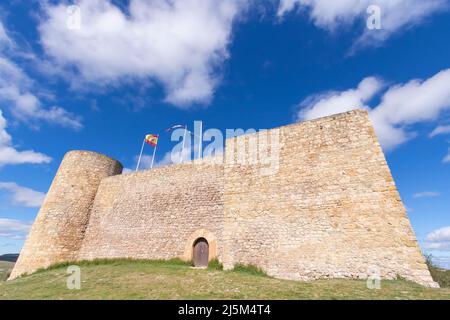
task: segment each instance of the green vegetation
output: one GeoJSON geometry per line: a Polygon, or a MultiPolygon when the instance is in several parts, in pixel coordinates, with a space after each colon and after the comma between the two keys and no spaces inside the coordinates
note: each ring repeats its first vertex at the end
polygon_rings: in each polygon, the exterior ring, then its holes
{"type": "Polygon", "coordinates": [[[87,261],[69,262],[59,263],[51,266],[47,268],[41,268],[34,273],[39,273],[54,270],[60,269],[75,265],[81,267],[106,265],[113,266],[118,266],[126,264],[133,264],[140,265],[144,264],[148,266],[158,266],[162,265],[167,266],[190,266],[191,262],[187,262],[180,259],[162,260],[142,260],[136,259],[123,258],[119,259],[98,259],[87,261]]]}
{"type": "Polygon", "coordinates": [[[431,269],[430,267],[430,271],[433,278],[441,287],[442,288],[450,288],[450,270],[445,270],[437,268],[432,267],[431,269]]]}
{"type": "Polygon", "coordinates": [[[208,265],[208,269],[213,270],[217,270],[221,271],[223,270],[223,266],[219,261],[218,259],[213,259],[215,260],[210,261],[208,265]]]}
{"type": "Polygon", "coordinates": [[[6,281],[6,280],[11,272],[14,265],[14,263],[5,261],[0,261],[0,281],[6,281]]]}
{"type": "Polygon", "coordinates": [[[251,275],[267,277],[267,274],[261,269],[255,266],[251,265],[249,265],[237,264],[234,268],[234,272],[246,273],[251,275]]]}
{"type": "Polygon", "coordinates": [[[433,257],[430,255],[426,257],[427,264],[433,279],[436,282],[442,287],[440,288],[450,288],[450,270],[446,270],[438,268],[433,262],[433,257]]]}
{"type": "Polygon", "coordinates": [[[357,280],[321,280],[310,282],[300,282],[280,280],[265,276],[258,268],[247,266],[239,266],[233,271],[222,271],[219,262],[213,263],[207,270],[192,269],[189,264],[178,260],[168,261],[99,260],[91,262],[76,262],[81,268],[81,290],[68,290],[66,284],[67,278],[66,267],[71,264],[62,264],[10,282],[0,282],[0,299],[264,299],[450,299],[450,289],[429,289],[413,283],[401,280],[383,281],[381,290],[368,290],[365,281],[357,280]]]}

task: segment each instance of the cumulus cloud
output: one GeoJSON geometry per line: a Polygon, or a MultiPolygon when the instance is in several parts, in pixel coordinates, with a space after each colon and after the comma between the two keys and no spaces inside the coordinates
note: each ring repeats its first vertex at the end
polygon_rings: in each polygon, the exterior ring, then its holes
{"type": "Polygon", "coordinates": [[[14,204],[21,205],[27,207],[40,207],[43,202],[45,197],[45,193],[39,192],[32,189],[17,185],[16,183],[8,182],[0,182],[0,188],[9,191],[12,195],[12,201],[14,204]]]}
{"type": "MultiPolygon", "coordinates": [[[[42,102],[36,95],[31,92],[33,82],[21,68],[9,58],[5,52],[7,50],[1,50],[2,46],[0,46],[0,102],[8,106],[13,116],[17,119],[24,122],[44,120],[48,122],[75,129],[82,129],[81,119],[60,107],[56,106],[49,108],[44,108],[42,102]]],[[[9,48],[13,46],[13,42],[7,35],[2,23],[0,21],[0,43],[9,48]]]]}
{"type": "MultiPolygon", "coordinates": [[[[152,156],[144,155],[141,157],[141,161],[139,165],[139,169],[142,170],[149,169],[151,166],[152,156]]],[[[135,156],[135,160],[136,166],[139,158],[139,157],[140,156],[135,156]]]]}
{"type": "Polygon", "coordinates": [[[450,69],[447,69],[424,81],[420,80],[413,80],[405,84],[391,87],[384,95],[381,104],[376,107],[372,112],[371,116],[375,124],[379,126],[379,134],[388,147],[393,147],[408,140],[412,137],[412,133],[407,131],[407,127],[416,123],[432,121],[436,120],[441,113],[450,108],[450,69]],[[398,139],[391,139],[391,132],[397,133],[398,139]]]}
{"type": "Polygon", "coordinates": [[[439,192],[431,191],[426,191],[422,192],[416,193],[412,196],[415,198],[421,198],[436,197],[440,196],[440,194],[439,192]]]}
{"type": "Polygon", "coordinates": [[[26,222],[12,219],[8,219],[0,218],[0,237],[5,238],[16,240],[21,240],[25,239],[32,225],[32,222],[26,222]]]}
{"type": "Polygon", "coordinates": [[[361,108],[369,110],[370,116],[376,130],[380,142],[386,150],[392,149],[413,138],[417,134],[409,129],[414,124],[434,121],[445,111],[450,110],[450,69],[446,69],[425,80],[412,80],[404,84],[394,85],[383,91],[382,81],[371,78],[367,78],[362,81],[357,88],[344,91],[315,95],[307,98],[299,104],[297,116],[299,120],[308,120],[341,112],[361,108]],[[374,106],[370,106],[371,99],[377,94],[382,95],[380,104],[374,106]]]}
{"type": "Polygon", "coordinates": [[[277,14],[281,17],[292,11],[303,12],[307,12],[315,25],[328,30],[335,30],[342,26],[348,26],[360,21],[364,26],[364,30],[360,38],[357,42],[363,45],[377,44],[385,40],[395,33],[421,23],[428,17],[437,12],[446,10],[449,3],[445,0],[394,0],[341,0],[337,1],[321,0],[280,0],[277,14]],[[381,10],[381,30],[370,30],[365,28],[365,21],[368,17],[367,10],[370,5],[377,5],[381,10]]]}
{"type": "Polygon", "coordinates": [[[67,28],[67,4],[47,5],[44,8],[45,15],[39,27],[41,42],[48,56],[61,67],[76,68],[77,79],[90,83],[102,83],[109,84],[131,79],[151,79],[156,80],[163,85],[166,91],[166,101],[178,106],[186,107],[193,103],[205,103],[209,101],[219,80],[217,70],[228,57],[227,47],[230,42],[233,23],[246,1],[242,0],[131,0],[126,12],[107,0],[81,0],[76,2],[80,9],[81,19],[80,28],[67,28]]]}
{"type": "Polygon", "coordinates": [[[32,151],[33,150],[19,151],[12,146],[12,140],[11,136],[7,133],[6,129],[7,123],[0,109],[0,167],[3,165],[13,164],[11,165],[29,163],[34,164],[49,163],[51,160],[51,158],[44,154],[32,151]]]}
{"type": "MultiPolygon", "coordinates": [[[[182,161],[184,162],[188,162],[192,160],[191,156],[191,149],[188,147],[186,147],[183,153],[183,159],[181,159],[181,154],[179,151],[175,150],[170,151],[164,154],[163,158],[160,160],[155,159],[154,164],[154,168],[167,166],[168,165],[178,164],[182,161]]],[[[151,168],[152,156],[147,155],[143,155],[139,166],[139,170],[145,170],[151,168]]],[[[136,167],[139,157],[138,155],[133,158],[135,163],[134,167],[136,167]]],[[[133,170],[129,169],[125,173],[135,172],[133,170]]]]}
{"type": "Polygon", "coordinates": [[[427,235],[426,239],[425,246],[426,249],[433,250],[450,251],[450,225],[449,227],[445,227],[434,231],[427,235]]]}
{"type": "Polygon", "coordinates": [[[445,227],[434,231],[427,235],[426,240],[429,241],[450,241],[450,225],[449,227],[445,227]]]}
{"type": "Polygon", "coordinates": [[[156,167],[161,167],[174,164],[178,164],[183,161],[184,162],[188,162],[192,160],[191,157],[191,150],[187,148],[186,148],[184,152],[183,153],[183,160],[180,152],[175,152],[171,151],[166,153],[162,159],[156,163],[156,167]]]}
{"type": "MultiPolygon", "coordinates": [[[[154,168],[161,167],[168,165],[177,164],[178,164],[180,159],[179,155],[176,162],[172,161],[171,153],[169,150],[163,157],[159,162],[156,158],[154,161],[154,168]]],[[[143,155],[140,162],[139,166],[139,170],[147,170],[151,168],[152,156],[147,155],[143,155]]],[[[131,168],[124,168],[123,173],[125,174],[130,173],[134,173],[136,170],[137,164],[139,159],[139,155],[136,155],[133,160],[133,167],[131,168]]]]}
{"type": "Polygon", "coordinates": [[[373,98],[375,94],[379,92],[383,85],[382,81],[372,76],[361,81],[357,88],[343,91],[342,92],[334,91],[313,95],[301,102],[299,106],[300,110],[298,114],[299,119],[308,120],[314,119],[338,113],[345,112],[359,108],[369,109],[367,103],[373,98]]]}

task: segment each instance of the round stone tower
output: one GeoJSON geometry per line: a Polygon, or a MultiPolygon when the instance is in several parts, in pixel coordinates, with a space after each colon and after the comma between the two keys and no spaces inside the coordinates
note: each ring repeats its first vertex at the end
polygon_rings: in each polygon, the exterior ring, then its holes
{"type": "Polygon", "coordinates": [[[84,151],[71,151],[66,154],[59,168],[45,199],[10,277],[12,279],[24,274],[33,272],[40,268],[45,268],[56,263],[70,261],[74,261],[82,243],[89,219],[91,207],[102,179],[114,175],[121,174],[123,167],[118,161],[97,153],[84,151]]]}

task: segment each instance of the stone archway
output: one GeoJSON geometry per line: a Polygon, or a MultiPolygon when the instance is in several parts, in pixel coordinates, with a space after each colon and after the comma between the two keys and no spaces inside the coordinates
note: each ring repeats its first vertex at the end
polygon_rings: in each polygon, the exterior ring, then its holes
{"type": "Polygon", "coordinates": [[[186,261],[193,261],[194,255],[194,249],[196,242],[200,239],[204,239],[208,245],[208,262],[217,258],[217,239],[215,235],[211,232],[205,229],[200,229],[191,234],[186,243],[184,253],[182,259],[186,261]]]}

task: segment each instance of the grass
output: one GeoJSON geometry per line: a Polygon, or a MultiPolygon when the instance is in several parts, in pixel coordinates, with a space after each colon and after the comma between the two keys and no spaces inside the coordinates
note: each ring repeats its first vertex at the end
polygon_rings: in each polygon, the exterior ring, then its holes
{"type": "Polygon", "coordinates": [[[213,259],[215,260],[210,261],[208,265],[208,269],[212,270],[216,270],[221,271],[223,270],[223,266],[219,261],[218,259],[213,259]]]}
{"type": "Polygon", "coordinates": [[[249,265],[237,264],[234,268],[234,270],[232,271],[237,272],[244,273],[257,276],[262,276],[267,277],[267,274],[261,269],[255,266],[251,265],[249,265]]]}
{"type": "Polygon", "coordinates": [[[9,276],[9,275],[11,272],[14,265],[14,262],[0,261],[0,281],[5,281],[9,276]]]}
{"type": "Polygon", "coordinates": [[[430,271],[431,275],[435,282],[437,282],[441,287],[442,288],[450,288],[450,270],[445,270],[438,267],[433,263],[433,257],[430,255],[426,257],[427,264],[430,271]]]}
{"type": "Polygon", "coordinates": [[[63,268],[67,268],[74,265],[81,267],[106,265],[113,266],[118,266],[131,263],[136,265],[143,264],[154,266],[166,265],[167,266],[178,266],[176,265],[185,266],[191,266],[190,262],[187,262],[180,259],[162,260],[143,260],[124,258],[122,259],[98,259],[82,261],[72,262],[67,262],[55,264],[47,268],[38,269],[35,273],[40,273],[63,268]]]}
{"type": "Polygon", "coordinates": [[[445,270],[438,268],[433,267],[429,269],[433,278],[441,287],[442,288],[450,288],[450,270],[445,270]]]}
{"type": "Polygon", "coordinates": [[[381,290],[368,290],[364,280],[319,280],[311,282],[299,282],[275,279],[267,276],[255,267],[249,266],[239,266],[233,271],[223,271],[219,262],[212,263],[207,270],[192,269],[187,263],[178,260],[166,261],[98,260],[91,262],[77,262],[81,269],[81,290],[69,290],[66,285],[67,277],[66,269],[69,264],[61,264],[9,282],[0,282],[0,299],[224,299],[228,300],[237,299],[390,299],[450,299],[450,289],[431,289],[403,280],[383,281],[381,290]]]}

